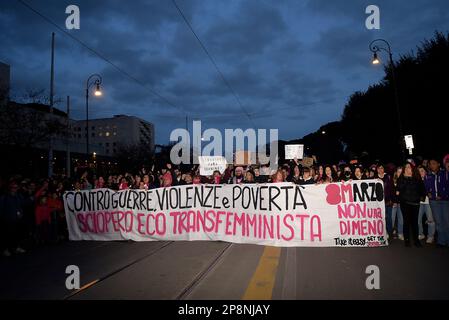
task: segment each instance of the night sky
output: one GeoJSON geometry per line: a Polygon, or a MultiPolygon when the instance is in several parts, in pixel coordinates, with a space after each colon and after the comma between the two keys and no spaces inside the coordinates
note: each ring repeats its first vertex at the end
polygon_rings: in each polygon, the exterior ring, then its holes
{"type": "MultiPolygon", "coordinates": [[[[203,120],[203,128],[279,128],[279,138],[286,140],[301,137],[316,130],[325,123],[339,119],[348,98],[354,91],[365,90],[371,85],[381,80],[383,73],[382,66],[371,66],[371,53],[368,48],[370,41],[377,38],[385,38],[391,43],[395,60],[402,54],[413,52],[423,39],[432,37],[435,30],[449,32],[449,0],[382,1],[314,0],[271,1],[249,0],[234,1],[202,0],[177,0],[178,4],[240,100],[244,111],[223,81],[173,4],[171,0],[137,1],[54,1],[26,0],[31,6],[63,28],[66,20],[65,8],[72,3],[78,5],[81,12],[81,29],[68,31],[90,47],[99,52],[146,86],[145,88],[124,75],[15,0],[1,0],[0,5],[0,61],[11,65],[11,96],[18,99],[28,90],[49,89],[51,32],[56,31],[55,95],[64,100],[56,105],[65,111],[65,98],[68,94],[72,100],[72,118],[85,119],[84,94],[85,81],[90,74],[99,72],[103,77],[104,97],[90,100],[90,118],[107,117],[117,114],[134,115],[154,123],[156,128],[156,143],[167,144],[171,130],[185,126],[185,118],[203,120]],[[365,26],[365,7],[371,4],[379,5],[381,14],[381,30],[367,30],[365,26]],[[153,95],[150,90],[154,90],[172,103],[176,108],[153,95]]],[[[381,58],[386,62],[387,56],[382,53],[381,58]]]]}

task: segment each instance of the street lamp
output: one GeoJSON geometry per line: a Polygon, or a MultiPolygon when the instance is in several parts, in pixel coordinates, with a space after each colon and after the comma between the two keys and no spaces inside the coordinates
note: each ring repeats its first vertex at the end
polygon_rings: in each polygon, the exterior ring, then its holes
{"type": "Polygon", "coordinates": [[[379,58],[378,60],[377,52],[374,52],[372,63],[374,65],[379,64],[380,62],[379,58]]]}
{"type": "Polygon", "coordinates": [[[101,89],[100,86],[102,82],[102,77],[97,74],[93,74],[87,79],[86,84],[86,154],[88,158],[89,156],[89,114],[88,110],[89,96],[89,90],[94,84],[95,86],[95,90],[94,95],[98,97],[102,95],[101,89]]]}
{"type": "Polygon", "coordinates": [[[399,99],[397,84],[396,76],[395,67],[393,60],[392,53],[390,45],[386,40],[382,39],[375,39],[370,43],[369,48],[373,55],[372,65],[377,65],[381,62],[377,55],[381,51],[387,52],[389,56],[389,67],[391,71],[392,77],[392,81],[394,90],[396,111],[397,111],[397,115],[399,134],[400,148],[403,162],[405,160],[404,151],[402,140],[404,136],[403,135],[402,124],[400,112],[399,99]]]}

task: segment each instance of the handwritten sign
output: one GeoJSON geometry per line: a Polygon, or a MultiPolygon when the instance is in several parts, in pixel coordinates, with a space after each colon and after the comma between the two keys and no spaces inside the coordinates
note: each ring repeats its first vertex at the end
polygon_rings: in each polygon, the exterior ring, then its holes
{"type": "Polygon", "coordinates": [[[213,174],[214,171],[218,171],[222,174],[226,169],[227,163],[226,158],[221,156],[200,156],[199,159],[200,171],[200,175],[204,176],[208,176],[213,174]]]}
{"type": "Polygon", "coordinates": [[[118,192],[108,189],[102,189],[65,192],[64,201],[70,240],[102,240],[169,241],[212,240],[275,246],[372,247],[387,245],[385,225],[385,209],[383,195],[383,184],[381,180],[366,180],[341,183],[300,186],[289,183],[246,185],[192,185],[146,190],[123,190],[118,192]]]}
{"type": "Polygon", "coordinates": [[[286,160],[295,159],[303,159],[303,155],[304,145],[300,144],[293,144],[291,145],[285,145],[285,158],[286,160]]]}

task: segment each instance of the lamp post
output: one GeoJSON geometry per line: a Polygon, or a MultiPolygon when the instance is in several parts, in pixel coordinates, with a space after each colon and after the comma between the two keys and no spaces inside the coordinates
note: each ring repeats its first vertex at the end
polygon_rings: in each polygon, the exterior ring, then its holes
{"type": "Polygon", "coordinates": [[[86,155],[88,160],[89,158],[89,113],[88,109],[89,101],[89,91],[92,86],[95,85],[95,90],[94,95],[98,97],[102,95],[101,89],[100,86],[102,82],[102,77],[97,74],[93,74],[87,79],[86,84],[86,155]]]}
{"type": "Polygon", "coordinates": [[[404,136],[403,133],[399,102],[399,99],[397,83],[394,61],[393,60],[391,46],[386,40],[382,39],[375,39],[370,43],[369,48],[373,54],[373,58],[372,63],[374,65],[380,64],[381,62],[377,54],[381,51],[387,52],[389,56],[389,67],[391,71],[395,99],[395,103],[397,115],[399,133],[400,137],[399,138],[401,155],[402,157],[402,161],[406,160],[405,159],[403,141],[404,136]]]}

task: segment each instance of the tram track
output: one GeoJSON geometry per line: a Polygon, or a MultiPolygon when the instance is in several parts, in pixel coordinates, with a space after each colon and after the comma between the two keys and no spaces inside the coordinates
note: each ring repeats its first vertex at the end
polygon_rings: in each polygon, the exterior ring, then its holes
{"type": "Polygon", "coordinates": [[[169,241],[156,248],[152,250],[147,254],[134,260],[119,268],[97,279],[90,282],[75,290],[69,294],[63,297],[62,300],[68,300],[88,289],[93,287],[99,283],[105,280],[134,265],[144,260],[157,253],[163,249],[173,244],[175,241],[169,241]]]}

